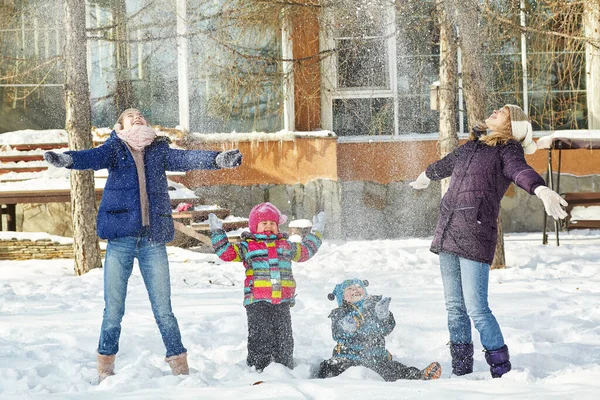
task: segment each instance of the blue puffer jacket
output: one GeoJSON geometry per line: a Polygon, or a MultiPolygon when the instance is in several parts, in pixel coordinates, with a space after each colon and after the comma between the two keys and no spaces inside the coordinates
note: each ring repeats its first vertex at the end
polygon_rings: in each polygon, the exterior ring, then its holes
{"type": "MultiPolygon", "coordinates": [[[[70,168],[80,170],[91,169],[95,170],[108,169],[108,177],[97,216],[97,233],[101,239],[113,239],[121,237],[138,235],[142,229],[142,221],[139,184],[136,165],[127,145],[112,131],[110,138],[102,145],[93,149],[65,152],[73,157],[73,163],[70,168]]],[[[160,136],[145,148],[144,155],[146,182],[146,190],[148,195],[150,224],[149,240],[166,243],[173,239],[174,233],[171,204],[168,192],[166,171],[187,171],[195,169],[218,169],[215,163],[216,151],[190,150],[173,149],[169,147],[170,140],[166,137],[160,136]]]]}

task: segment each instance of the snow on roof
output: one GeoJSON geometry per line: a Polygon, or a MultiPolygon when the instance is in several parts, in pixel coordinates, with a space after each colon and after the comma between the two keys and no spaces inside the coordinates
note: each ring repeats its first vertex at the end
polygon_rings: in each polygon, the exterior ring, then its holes
{"type": "Polygon", "coordinates": [[[228,133],[190,133],[190,137],[196,141],[207,142],[213,142],[234,141],[238,142],[243,141],[291,141],[297,138],[326,137],[336,138],[336,136],[333,132],[325,130],[302,132],[285,131],[284,130],[274,133],[257,132],[243,133],[234,132],[228,133]]]}
{"type": "Polygon", "coordinates": [[[600,130],[562,130],[560,131],[555,131],[552,133],[542,137],[537,141],[537,145],[538,149],[546,149],[550,148],[552,144],[555,139],[565,139],[569,141],[576,142],[574,141],[582,142],[587,141],[600,142],[600,130]]]}

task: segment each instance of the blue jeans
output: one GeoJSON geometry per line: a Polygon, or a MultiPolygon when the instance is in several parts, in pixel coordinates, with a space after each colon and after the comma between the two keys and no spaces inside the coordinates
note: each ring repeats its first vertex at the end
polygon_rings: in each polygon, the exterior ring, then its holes
{"type": "Polygon", "coordinates": [[[441,274],[444,288],[445,302],[448,315],[448,327],[450,335],[450,341],[455,344],[467,344],[472,342],[470,318],[472,319],[475,327],[479,333],[482,346],[487,350],[495,350],[504,346],[504,339],[497,321],[488,306],[488,284],[490,265],[485,263],[469,260],[450,253],[439,253],[441,274]]]}
{"type": "Polygon", "coordinates": [[[146,234],[141,235],[112,239],[108,241],[104,267],[104,298],[105,304],[98,348],[98,353],[104,355],[112,355],[117,353],[119,349],[119,339],[121,331],[121,322],[124,314],[128,280],[132,273],[134,258],[138,259],[141,274],[148,293],[153,313],[167,351],[166,358],[186,352],[181,340],[181,336],[177,321],[172,311],[171,304],[170,280],[169,267],[165,243],[150,242],[146,234]]]}

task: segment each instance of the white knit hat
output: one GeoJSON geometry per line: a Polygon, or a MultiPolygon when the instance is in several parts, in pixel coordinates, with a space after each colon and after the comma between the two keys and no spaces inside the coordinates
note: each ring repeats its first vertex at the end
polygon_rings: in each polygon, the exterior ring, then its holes
{"type": "Polygon", "coordinates": [[[525,113],[519,106],[508,104],[506,106],[509,110],[511,122],[511,128],[513,137],[521,143],[525,154],[531,154],[535,153],[537,149],[537,145],[533,140],[533,135],[532,126],[528,119],[527,115],[525,113]]]}

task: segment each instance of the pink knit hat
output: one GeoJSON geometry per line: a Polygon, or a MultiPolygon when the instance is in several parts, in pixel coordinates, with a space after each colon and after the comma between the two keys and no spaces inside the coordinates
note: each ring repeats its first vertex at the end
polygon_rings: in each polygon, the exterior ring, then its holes
{"type": "Polygon", "coordinates": [[[257,229],[258,224],[262,221],[275,221],[279,226],[287,221],[287,216],[282,214],[274,205],[268,202],[264,202],[253,207],[250,213],[249,218],[249,229],[251,233],[255,234],[257,229]]]}

